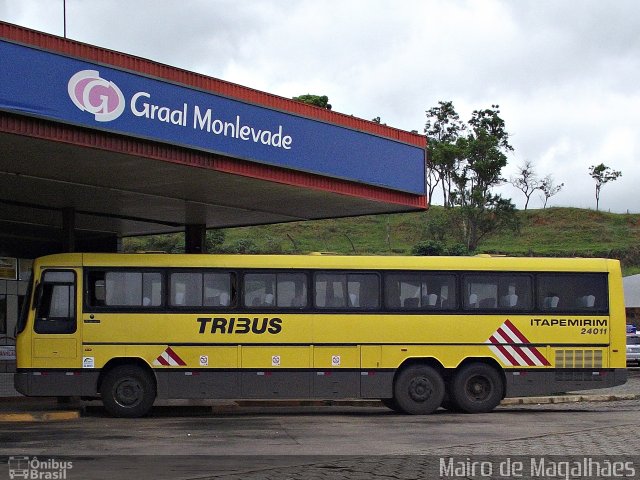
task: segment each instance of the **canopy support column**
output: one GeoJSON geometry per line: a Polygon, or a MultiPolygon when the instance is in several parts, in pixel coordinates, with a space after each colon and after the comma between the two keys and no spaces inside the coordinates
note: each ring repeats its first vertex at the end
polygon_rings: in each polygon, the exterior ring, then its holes
{"type": "Polygon", "coordinates": [[[206,225],[202,224],[188,224],[185,228],[185,253],[206,253],[206,247],[205,243],[206,239],[206,225]]]}

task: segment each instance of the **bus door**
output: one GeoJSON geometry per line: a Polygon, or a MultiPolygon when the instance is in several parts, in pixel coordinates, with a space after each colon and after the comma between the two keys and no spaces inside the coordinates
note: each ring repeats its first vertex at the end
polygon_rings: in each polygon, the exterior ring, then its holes
{"type": "Polygon", "coordinates": [[[79,270],[69,269],[47,269],[42,272],[40,283],[36,286],[35,299],[35,314],[32,337],[32,369],[64,369],[73,370],[81,368],[81,346],[80,331],[78,327],[78,293],[77,284],[80,277],[79,270]]]}

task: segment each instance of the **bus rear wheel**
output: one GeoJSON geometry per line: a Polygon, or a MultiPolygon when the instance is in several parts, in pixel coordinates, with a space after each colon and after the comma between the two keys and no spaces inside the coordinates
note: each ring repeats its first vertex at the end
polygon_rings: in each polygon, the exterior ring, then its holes
{"type": "Polygon", "coordinates": [[[445,384],[440,374],[434,368],[424,365],[414,365],[404,369],[399,373],[394,386],[394,395],[395,403],[401,411],[408,414],[421,415],[429,414],[433,412],[441,405],[445,392],[445,384]]]}
{"type": "Polygon", "coordinates": [[[451,384],[450,392],[452,404],[460,411],[467,413],[484,413],[492,411],[501,402],[504,385],[500,374],[495,368],[483,363],[473,363],[463,367],[455,374],[451,384]]]}
{"type": "Polygon", "coordinates": [[[152,407],[156,397],[156,390],[155,383],[150,373],[135,365],[120,365],[107,372],[102,382],[101,391],[102,401],[107,411],[113,416],[117,417],[134,418],[146,415],[152,407]]]}

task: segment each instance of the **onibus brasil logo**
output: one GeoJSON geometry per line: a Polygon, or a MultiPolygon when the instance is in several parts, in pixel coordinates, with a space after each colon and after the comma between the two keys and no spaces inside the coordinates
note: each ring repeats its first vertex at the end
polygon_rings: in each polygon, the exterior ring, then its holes
{"type": "Polygon", "coordinates": [[[68,477],[68,470],[73,469],[73,462],[59,460],[52,458],[48,458],[44,460],[40,460],[36,457],[22,456],[10,456],[8,460],[9,476],[11,480],[17,479],[50,480],[66,480],[68,477]]]}
{"type": "Polygon", "coordinates": [[[107,122],[117,119],[123,112],[125,108],[125,99],[120,89],[112,82],[101,78],[98,71],[94,70],[82,70],[73,75],[68,82],[68,92],[69,96],[75,105],[82,111],[86,111],[94,115],[95,120],[99,122],[107,122]]]}

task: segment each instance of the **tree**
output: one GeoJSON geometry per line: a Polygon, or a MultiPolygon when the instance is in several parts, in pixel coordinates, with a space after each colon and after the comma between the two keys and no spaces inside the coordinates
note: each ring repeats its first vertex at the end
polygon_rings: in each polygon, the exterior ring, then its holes
{"type": "Polygon", "coordinates": [[[443,205],[447,207],[452,206],[451,199],[452,195],[454,174],[461,159],[461,150],[458,142],[466,127],[459,117],[451,101],[446,102],[440,101],[438,106],[426,111],[427,119],[424,131],[428,138],[426,161],[427,171],[427,183],[429,199],[433,197],[433,193],[440,183],[443,195],[443,205]]]}
{"type": "Polygon", "coordinates": [[[125,239],[125,252],[139,252],[144,251],[174,253],[184,253],[185,247],[184,233],[173,233],[169,234],[152,235],[137,237],[132,237],[125,239]]]}
{"type": "Polygon", "coordinates": [[[446,247],[441,241],[433,240],[429,240],[420,242],[412,247],[412,255],[423,256],[440,256],[444,255],[446,251],[446,247]]]}
{"type": "Polygon", "coordinates": [[[475,251],[483,238],[497,231],[504,230],[517,230],[519,227],[519,222],[515,205],[508,199],[503,198],[499,195],[488,194],[483,200],[483,205],[466,205],[454,211],[459,217],[459,222],[461,226],[460,239],[466,247],[469,252],[475,251]]]}
{"type": "Polygon", "coordinates": [[[230,253],[245,254],[255,254],[259,253],[259,249],[257,245],[253,239],[249,238],[238,238],[229,248],[230,253]]]}
{"type": "MultiPolygon", "coordinates": [[[[124,248],[126,252],[149,251],[153,251],[171,253],[184,253],[185,249],[185,235],[182,231],[181,233],[164,234],[135,237],[130,237],[125,240],[124,248]]],[[[222,246],[225,240],[225,231],[221,229],[213,229],[207,231],[205,241],[205,251],[208,253],[219,252],[223,251],[222,246]]]]}
{"type": "Polygon", "coordinates": [[[455,172],[454,181],[457,187],[453,197],[453,204],[459,206],[463,231],[463,237],[469,251],[474,251],[483,237],[499,229],[506,228],[516,229],[518,225],[515,206],[509,199],[504,199],[498,194],[492,194],[490,189],[504,182],[501,176],[502,169],[507,163],[506,152],[514,149],[508,142],[508,135],[504,121],[499,115],[499,105],[493,105],[488,109],[474,111],[469,122],[470,129],[466,137],[457,143],[462,147],[464,161],[460,170],[455,172]]]}
{"type": "Polygon", "coordinates": [[[596,210],[599,211],[599,202],[601,190],[602,186],[610,181],[614,181],[621,176],[621,171],[615,171],[601,163],[596,166],[589,166],[589,172],[590,176],[595,180],[596,184],[595,197],[596,195],[596,210]]]}
{"type": "Polygon", "coordinates": [[[313,105],[330,110],[332,109],[332,105],[328,103],[329,99],[326,95],[321,96],[310,94],[306,94],[292,98],[294,100],[313,105]]]}
{"type": "Polygon", "coordinates": [[[522,191],[526,198],[524,208],[525,212],[527,210],[531,195],[537,190],[542,189],[542,181],[537,176],[533,164],[529,159],[523,163],[525,164],[519,166],[517,175],[510,178],[509,183],[521,191],[522,191]]]}
{"type": "Polygon", "coordinates": [[[211,229],[206,232],[205,249],[207,253],[221,252],[226,236],[225,230],[219,229],[211,229]]]}
{"type": "Polygon", "coordinates": [[[559,185],[554,185],[554,181],[551,175],[547,175],[540,183],[539,189],[542,191],[544,200],[543,209],[546,208],[548,200],[553,196],[560,192],[563,187],[564,187],[564,183],[560,183],[559,185]]]}
{"type": "Polygon", "coordinates": [[[460,227],[460,237],[470,252],[475,250],[483,237],[501,228],[517,228],[517,220],[515,207],[510,200],[492,193],[491,189],[504,181],[501,176],[502,169],[507,163],[506,152],[513,150],[509,142],[504,120],[500,117],[498,104],[483,110],[476,110],[467,124],[461,121],[451,102],[439,102],[439,106],[426,111],[428,118],[425,129],[428,139],[428,166],[438,173],[437,181],[442,185],[445,207],[454,207],[460,227]]]}

